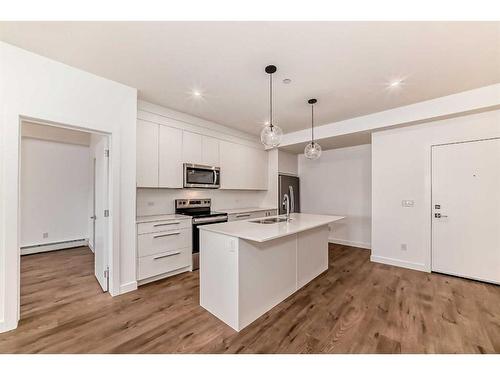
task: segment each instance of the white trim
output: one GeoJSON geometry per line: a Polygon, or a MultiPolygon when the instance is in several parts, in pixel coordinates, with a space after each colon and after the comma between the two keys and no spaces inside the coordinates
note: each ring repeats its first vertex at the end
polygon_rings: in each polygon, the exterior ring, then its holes
{"type": "Polygon", "coordinates": [[[329,238],[328,241],[330,243],[338,244],[342,245],[349,246],[366,249],[371,249],[371,244],[369,243],[354,241],[346,240],[335,238],[329,238]]]}
{"type": "Polygon", "coordinates": [[[372,255],[369,259],[373,262],[379,263],[386,264],[399,267],[411,269],[424,272],[430,272],[429,268],[423,263],[417,263],[400,260],[397,259],[384,257],[380,256],[376,256],[372,255]]]}
{"type": "MultiPolygon", "coordinates": [[[[469,113],[475,113],[500,108],[500,83],[487,86],[413,104],[350,119],[315,127],[315,139],[319,140],[354,133],[379,131],[385,129],[410,125],[460,116],[469,113]]],[[[310,136],[310,129],[306,129],[284,134],[280,147],[307,142],[310,136]]]]}
{"type": "Polygon", "coordinates": [[[122,285],[120,287],[120,294],[122,294],[130,292],[135,290],[138,288],[138,284],[137,281],[133,281],[122,285]]]}
{"type": "Polygon", "coordinates": [[[88,239],[74,239],[76,240],[71,240],[51,243],[35,245],[26,246],[22,247],[20,251],[21,255],[26,255],[51,251],[65,249],[80,247],[89,245],[88,239]]]}

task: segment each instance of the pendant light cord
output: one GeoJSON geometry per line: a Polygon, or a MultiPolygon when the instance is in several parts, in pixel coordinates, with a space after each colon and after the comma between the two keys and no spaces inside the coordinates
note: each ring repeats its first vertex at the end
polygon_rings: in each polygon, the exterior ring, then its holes
{"type": "Polygon", "coordinates": [[[269,121],[270,123],[270,127],[272,130],[273,126],[273,109],[272,92],[273,87],[272,82],[272,73],[268,76],[270,76],[270,117],[269,121]]]}
{"type": "Polygon", "coordinates": [[[311,143],[314,144],[314,104],[312,104],[311,107],[311,143]]]}

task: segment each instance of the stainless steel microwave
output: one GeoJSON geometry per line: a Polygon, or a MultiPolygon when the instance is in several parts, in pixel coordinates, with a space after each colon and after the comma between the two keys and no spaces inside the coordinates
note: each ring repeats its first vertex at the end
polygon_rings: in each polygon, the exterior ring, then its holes
{"type": "Polygon", "coordinates": [[[185,163],[183,166],[184,174],[184,182],[183,186],[186,188],[203,188],[216,189],[220,187],[220,168],[216,167],[185,163]]]}

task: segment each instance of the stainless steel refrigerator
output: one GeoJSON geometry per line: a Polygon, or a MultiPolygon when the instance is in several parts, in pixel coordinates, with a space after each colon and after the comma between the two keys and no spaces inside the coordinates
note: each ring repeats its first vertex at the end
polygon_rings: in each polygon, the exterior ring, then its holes
{"type": "Polygon", "coordinates": [[[300,200],[299,179],[298,177],[279,174],[278,179],[278,200],[279,214],[286,214],[286,207],[283,205],[284,195],[287,194],[290,200],[290,212],[300,212],[300,200]]]}

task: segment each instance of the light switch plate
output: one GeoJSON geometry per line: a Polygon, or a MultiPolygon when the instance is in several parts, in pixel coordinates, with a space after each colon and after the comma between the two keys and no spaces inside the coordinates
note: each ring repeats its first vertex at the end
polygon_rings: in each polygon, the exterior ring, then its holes
{"type": "Polygon", "coordinates": [[[401,205],[402,203],[402,207],[413,207],[414,205],[414,201],[412,200],[402,200],[401,205]]]}

